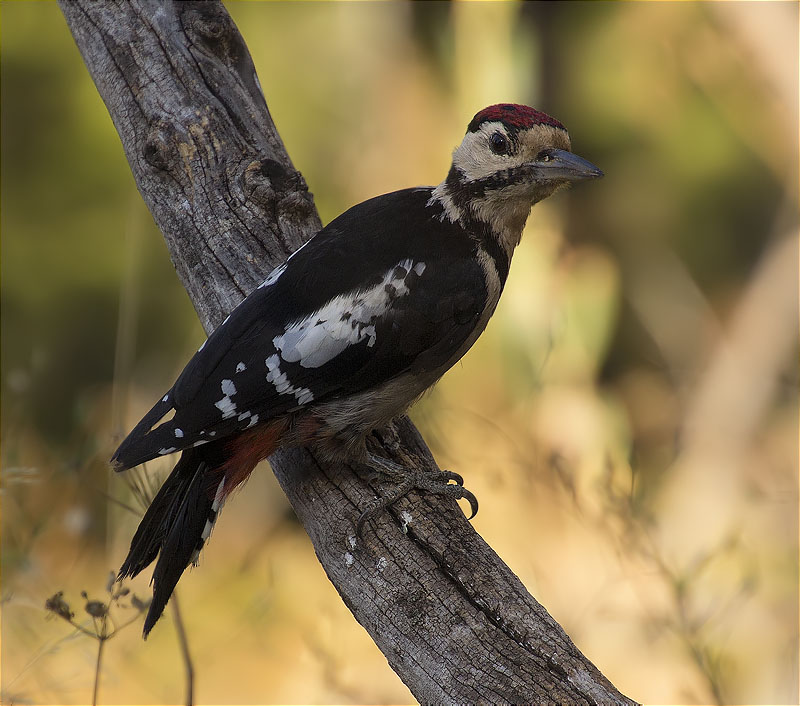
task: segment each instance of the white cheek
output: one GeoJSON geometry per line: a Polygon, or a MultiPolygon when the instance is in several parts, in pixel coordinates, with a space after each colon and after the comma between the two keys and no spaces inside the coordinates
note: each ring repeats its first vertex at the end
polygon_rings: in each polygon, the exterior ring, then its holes
{"type": "Polygon", "coordinates": [[[519,166],[524,160],[518,156],[509,156],[497,155],[492,152],[488,143],[488,135],[482,131],[466,135],[460,146],[455,151],[453,155],[453,164],[464,173],[470,181],[487,177],[499,171],[519,166]]]}

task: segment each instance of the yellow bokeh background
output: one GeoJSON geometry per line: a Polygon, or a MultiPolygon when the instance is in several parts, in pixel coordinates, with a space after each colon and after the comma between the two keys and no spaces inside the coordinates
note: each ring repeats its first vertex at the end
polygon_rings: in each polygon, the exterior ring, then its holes
{"type": "MultiPolygon", "coordinates": [[[[354,203],[394,189],[440,182],[471,115],[500,100],[533,104],[568,125],[575,151],[603,168],[606,178],[560,193],[533,210],[496,315],[481,340],[411,413],[443,468],[459,471],[482,504],[474,526],[606,676],[625,694],[644,703],[798,703],[798,446],[797,441],[798,7],[795,3],[231,2],[226,5],[248,44],[273,118],[296,166],[304,174],[325,223],[354,203]]],[[[92,695],[98,644],[44,609],[46,599],[60,591],[82,625],[93,626],[80,593],[105,601],[108,574],[120,565],[137,520],[129,487],[106,466],[117,441],[170,385],[203,336],[129,171],[118,138],[55,3],[2,2],[2,703],[87,703],[92,695]]],[[[177,589],[194,667],[196,703],[411,703],[413,698],[339,599],[265,463],[226,508],[197,568],[186,573],[177,589]]],[[[101,703],[182,703],[185,674],[170,610],[145,643],[137,620],[105,645],[98,693],[101,703]]],[[[148,571],[126,586],[147,598],[148,571]]],[[[124,601],[111,612],[121,624],[136,612],[124,601]]],[[[147,468],[152,476],[170,470],[166,459],[147,468]]]]}

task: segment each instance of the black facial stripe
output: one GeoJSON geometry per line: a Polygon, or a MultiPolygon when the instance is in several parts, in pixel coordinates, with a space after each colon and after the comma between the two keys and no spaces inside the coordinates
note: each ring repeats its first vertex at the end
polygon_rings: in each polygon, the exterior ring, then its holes
{"type": "MultiPolygon", "coordinates": [[[[490,186],[477,182],[467,182],[463,173],[453,165],[446,180],[448,192],[459,212],[464,227],[479,247],[488,254],[493,261],[500,280],[501,290],[504,285],[509,271],[510,261],[500,244],[498,237],[493,234],[489,225],[476,219],[470,207],[471,201],[478,195],[483,195],[490,186]]],[[[489,182],[491,177],[481,181],[489,182]]]]}
{"type": "Polygon", "coordinates": [[[463,196],[469,197],[469,199],[483,197],[487,191],[498,190],[508,186],[530,181],[536,175],[536,167],[525,164],[494,173],[476,180],[467,180],[464,173],[452,166],[447,178],[447,184],[452,195],[458,192],[463,196]]]}
{"type": "Polygon", "coordinates": [[[477,232],[479,241],[481,247],[491,258],[495,266],[500,282],[500,288],[502,292],[506,280],[509,272],[510,262],[504,251],[500,245],[498,238],[493,235],[488,225],[476,222],[471,231],[477,232]]]}
{"type": "Polygon", "coordinates": [[[480,195],[484,195],[486,191],[500,189],[504,187],[532,181],[536,175],[536,167],[526,164],[524,164],[501,171],[496,172],[473,182],[476,188],[480,189],[480,195]]]}

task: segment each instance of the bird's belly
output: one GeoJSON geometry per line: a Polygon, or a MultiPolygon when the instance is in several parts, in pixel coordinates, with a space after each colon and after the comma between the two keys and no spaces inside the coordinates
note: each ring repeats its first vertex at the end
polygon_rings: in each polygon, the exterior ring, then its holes
{"type": "Polygon", "coordinates": [[[412,370],[394,378],[375,388],[315,406],[312,416],[313,421],[306,419],[307,428],[314,430],[299,442],[310,443],[327,458],[340,458],[363,459],[365,451],[364,444],[366,436],[373,430],[386,425],[393,419],[402,414],[442,377],[472,346],[485,328],[496,306],[498,299],[496,295],[490,301],[476,323],[474,330],[452,353],[444,363],[433,369],[423,370],[412,370]]]}
{"type": "Polygon", "coordinates": [[[373,389],[321,404],[314,409],[312,415],[316,423],[311,444],[326,457],[359,460],[363,458],[365,437],[373,430],[386,425],[393,419],[404,413],[423,393],[433,385],[441,374],[428,373],[421,375],[405,373],[373,389]]]}

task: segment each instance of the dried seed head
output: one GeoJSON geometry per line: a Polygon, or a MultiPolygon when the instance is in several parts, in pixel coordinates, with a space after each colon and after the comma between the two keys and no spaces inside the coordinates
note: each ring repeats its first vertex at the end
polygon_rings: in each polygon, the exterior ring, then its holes
{"type": "Polygon", "coordinates": [[[70,605],[63,600],[63,591],[59,591],[45,601],[45,609],[64,619],[69,621],[74,617],[74,613],[70,609],[70,605]]]}
{"type": "Polygon", "coordinates": [[[97,618],[102,618],[107,614],[108,608],[103,602],[95,600],[89,600],[85,606],[85,611],[91,616],[97,618]]]}

